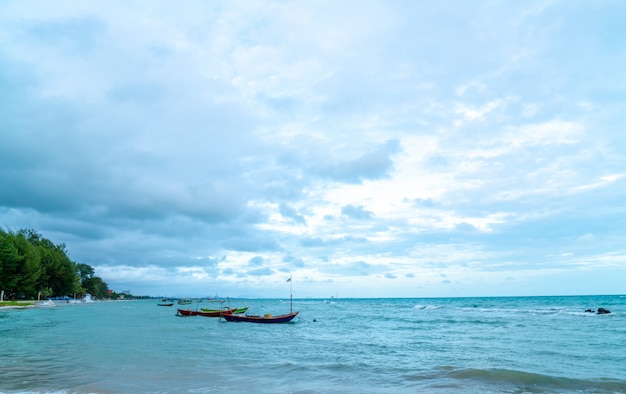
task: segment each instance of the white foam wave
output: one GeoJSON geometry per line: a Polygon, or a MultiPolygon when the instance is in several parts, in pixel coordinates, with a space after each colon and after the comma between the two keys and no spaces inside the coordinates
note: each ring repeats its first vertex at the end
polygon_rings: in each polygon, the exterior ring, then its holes
{"type": "Polygon", "coordinates": [[[414,309],[427,310],[436,310],[441,308],[440,306],[434,305],[422,305],[418,304],[413,307],[414,309]]]}

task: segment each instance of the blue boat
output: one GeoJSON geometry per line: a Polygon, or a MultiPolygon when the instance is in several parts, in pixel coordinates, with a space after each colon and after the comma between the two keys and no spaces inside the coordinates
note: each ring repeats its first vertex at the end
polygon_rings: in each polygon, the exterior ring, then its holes
{"type": "Polygon", "coordinates": [[[295,311],[287,314],[274,316],[270,314],[267,314],[263,316],[241,315],[229,314],[222,314],[222,316],[226,321],[233,322],[266,323],[264,324],[281,323],[287,323],[294,319],[298,315],[299,311],[295,311]]]}

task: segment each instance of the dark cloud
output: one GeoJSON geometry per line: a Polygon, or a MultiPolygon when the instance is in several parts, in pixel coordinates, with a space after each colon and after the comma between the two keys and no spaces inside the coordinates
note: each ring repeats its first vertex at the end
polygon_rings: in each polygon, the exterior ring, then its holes
{"type": "Polygon", "coordinates": [[[365,295],[393,279],[393,290],[411,295],[417,283],[435,283],[428,272],[446,273],[449,283],[458,283],[460,267],[466,276],[487,271],[513,277],[586,267],[586,286],[598,272],[593,264],[621,264],[626,134],[618,132],[624,123],[622,40],[619,7],[478,3],[444,11],[438,4],[372,4],[355,14],[347,6],[282,3],[271,10],[234,4],[217,7],[204,4],[184,5],[172,13],[157,5],[150,8],[89,4],[76,8],[36,1],[0,6],[0,225],[14,229],[33,228],[55,242],[65,242],[72,258],[103,269],[122,285],[149,291],[150,284],[206,291],[206,280],[222,272],[224,288],[237,288],[247,293],[272,292],[272,281],[288,272],[306,277],[301,286],[341,285],[344,276],[365,295]],[[261,284],[256,290],[242,286],[252,277],[261,284]],[[291,18],[305,10],[311,21],[291,18]],[[597,19],[583,21],[589,10],[597,19]]]}
{"type": "Polygon", "coordinates": [[[254,257],[248,261],[248,265],[254,267],[263,266],[261,265],[265,264],[265,260],[263,257],[259,256],[256,256],[254,257]]]}
{"type": "Polygon", "coordinates": [[[350,236],[341,237],[324,239],[318,237],[312,238],[304,237],[300,239],[300,244],[305,247],[336,247],[342,245],[348,245],[352,243],[362,244],[368,242],[366,238],[350,236]]]}
{"type": "Polygon", "coordinates": [[[288,218],[299,224],[305,225],[306,227],[306,221],[303,215],[300,214],[293,208],[284,203],[281,203],[279,207],[279,211],[283,217],[284,217],[288,218]]]}
{"type": "Polygon", "coordinates": [[[339,264],[337,263],[319,265],[317,268],[322,272],[338,275],[353,276],[369,276],[375,274],[390,273],[388,272],[388,267],[381,265],[371,264],[364,261],[352,261],[339,264]]]}
{"type": "Polygon", "coordinates": [[[434,207],[438,205],[437,202],[432,199],[425,199],[417,198],[419,199],[414,199],[413,201],[416,207],[424,207],[429,208],[434,207]]]}
{"type": "Polygon", "coordinates": [[[358,183],[367,179],[371,180],[384,178],[389,176],[390,172],[393,168],[393,162],[392,155],[398,153],[399,149],[399,142],[396,140],[390,140],[386,144],[378,146],[373,150],[351,160],[338,160],[334,162],[326,163],[321,163],[316,167],[320,175],[339,181],[354,183],[358,183]]]}
{"type": "Polygon", "coordinates": [[[342,214],[354,219],[363,220],[369,219],[373,216],[373,212],[365,210],[363,206],[345,205],[347,206],[342,207],[341,212],[342,214]]]}
{"type": "Polygon", "coordinates": [[[147,103],[162,101],[167,93],[166,89],[161,84],[146,82],[144,83],[132,83],[121,86],[115,86],[108,90],[108,98],[113,101],[126,102],[135,102],[143,106],[147,103]]]}
{"type": "Polygon", "coordinates": [[[246,272],[246,275],[253,276],[269,276],[275,274],[274,270],[268,267],[263,267],[261,268],[254,269],[246,272]]]}
{"type": "Polygon", "coordinates": [[[281,250],[279,243],[268,234],[267,237],[261,234],[243,238],[235,237],[225,240],[222,244],[223,247],[229,250],[248,252],[259,252],[263,251],[265,252],[281,250]]]}
{"type": "Polygon", "coordinates": [[[465,232],[476,232],[477,230],[477,228],[471,224],[469,223],[464,222],[462,223],[458,223],[455,225],[455,229],[456,231],[465,232]]]}
{"type": "Polygon", "coordinates": [[[30,41],[35,41],[37,44],[51,49],[65,51],[77,56],[82,57],[87,55],[92,51],[95,46],[99,45],[102,38],[102,34],[107,26],[101,19],[90,16],[81,17],[46,19],[33,20],[22,23],[26,39],[30,41]]]}
{"type": "Polygon", "coordinates": [[[307,265],[303,259],[289,254],[288,254],[284,256],[283,261],[284,262],[289,263],[290,267],[301,268],[306,267],[307,265]]]}

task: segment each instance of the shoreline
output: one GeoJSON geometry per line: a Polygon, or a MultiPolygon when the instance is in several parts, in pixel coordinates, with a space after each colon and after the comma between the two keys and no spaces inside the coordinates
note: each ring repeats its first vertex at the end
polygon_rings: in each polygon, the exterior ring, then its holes
{"type": "Polygon", "coordinates": [[[24,309],[34,307],[36,306],[36,301],[0,301],[0,309],[24,309]]]}

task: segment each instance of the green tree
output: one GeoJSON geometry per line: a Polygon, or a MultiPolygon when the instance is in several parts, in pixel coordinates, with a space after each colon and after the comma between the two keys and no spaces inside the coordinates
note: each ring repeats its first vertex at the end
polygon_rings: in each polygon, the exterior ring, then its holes
{"type": "Polygon", "coordinates": [[[85,280],[89,278],[93,278],[93,277],[95,273],[93,267],[83,263],[77,263],[76,266],[77,274],[82,284],[85,280]]]}
{"type": "Polygon", "coordinates": [[[52,241],[41,236],[35,230],[27,229],[19,232],[30,241],[33,246],[37,248],[41,257],[40,263],[42,272],[38,284],[38,289],[52,289],[54,295],[61,296],[77,293],[79,281],[76,274],[75,265],[68,257],[64,244],[55,245],[52,241]]]}
{"type": "Polygon", "coordinates": [[[41,275],[41,257],[37,248],[25,237],[23,233],[19,232],[14,236],[14,243],[18,251],[20,257],[15,274],[16,278],[16,285],[11,291],[10,296],[15,297],[34,298],[38,291],[38,281],[41,275]]]}
{"type": "Polygon", "coordinates": [[[20,256],[17,248],[14,243],[14,235],[6,232],[0,228],[0,291],[3,290],[8,293],[8,292],[16,287],[17,281],[17,276],[16,274],[18,265],[20,262],[20,256]]]}
{"type": "Polygon", "coordinates": [[[56,295],[61,296],[88,292],[96,297],[103,298],[107,296],[108,286],[101,278],[94,276],[95,271],[90,265],[73,262],[69,257],[64,244],[55,244],[31,229],[22,229],[16,233],[0,229],[0,290],[4,290],[8,298],[20,297],[33,298],[39,293],[45,297],[56,295]]]}
{"type": "Polygon", "coordinates": [[[76,286],[79,282],[74,265],[62,249],[56,246],[43,244],[38,246],[41,254],[41,265],[45,275],[45,282],[42,283],[42,287],[51,287],[56,295],[60,296],[65,295],[72,294],[77,290],[76,286]]]}
{"type": "Polygon", "coordinates": [[[108,297],[108,285],[99,277],[95,276],[86,279],[82,284],[86,291],[93,296],[100,299],[108,297]]]}

